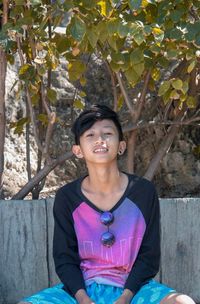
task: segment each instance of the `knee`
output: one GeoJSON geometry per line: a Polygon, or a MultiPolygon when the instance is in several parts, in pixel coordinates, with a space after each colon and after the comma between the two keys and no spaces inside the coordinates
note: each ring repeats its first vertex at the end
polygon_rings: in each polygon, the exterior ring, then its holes
{"type": "Polygon", "coordinates": [[[178,294],[175,300],[175,304],[195,304],[195,302],[188,296],[183,294],[179,294],[179,296],[178,294]]]}
{"type": "Polygon", "coordinates": [[[195,303],[189,296],[182,294],[170,294],[172,295],[169,295],[164,299],[163,300],[162,302],[161,300],[161,304],[195,304],[195,303]]]}

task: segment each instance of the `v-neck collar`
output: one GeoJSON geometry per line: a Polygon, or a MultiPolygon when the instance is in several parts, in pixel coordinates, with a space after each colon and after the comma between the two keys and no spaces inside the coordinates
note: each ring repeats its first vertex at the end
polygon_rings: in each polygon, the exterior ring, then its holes
{"type": "MultiPolygon", "coordinates": [[[[78,180],[77,190],[79,194],[83,201],[89,205],[92,208],[101,213],[106,211],[99,208],[90,200],[86,197],[82,191],[81,187],[83,180],[89,175],[86,175],[84,176],[78,180]]],[[[123,202],[126,196],[129,189],[130,182],[131,180],[131,176],[133,175],[128,174],[124,172],[123,172],[128,178],[128,183],[125,190],[120,198],[110,210],[105,210],[111,212],[112,212],[118,208],[123,202]]]]}

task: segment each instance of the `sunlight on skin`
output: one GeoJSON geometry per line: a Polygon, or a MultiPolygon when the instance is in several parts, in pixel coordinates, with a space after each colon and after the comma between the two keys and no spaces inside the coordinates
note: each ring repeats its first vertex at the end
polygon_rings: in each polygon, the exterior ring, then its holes
{"type": "Polygon", "coordinates": [[[195,304],[195,303],[189,296],[182,294],[176,294],[178,293],[169,295],[163,299],[160,303],[161,304],[195,304]]]}

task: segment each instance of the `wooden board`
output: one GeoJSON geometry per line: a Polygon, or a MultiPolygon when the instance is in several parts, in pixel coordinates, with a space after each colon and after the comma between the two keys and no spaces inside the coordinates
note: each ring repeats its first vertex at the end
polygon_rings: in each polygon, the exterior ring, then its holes
{"type": "Polygon", "coordinates": [[[40,289],[45,288],[48,284],[46,239],[47,241],[46,220],[46,214],[45,203],[44,199],[39,201],[0,201],[0,221],[1,225],[0,234],[0,303],[4,304],[9,303],[15,303],[23,297],[31,294],[40,289]]]}
{"type": "Polygon", "coordinates": [[[161,277],[161,281],[176,289],[177,291],[185,293],[191,296],[196,302],[200,302],[200,199],[185,198],[183,199],[165,199],[160,201],[161,210],[162,234],[162,239],[161,246],[162,250],[161,269],[160,273],[161,277]]]}
{"type": "MultiPolygon", "coordinates": [[[[24,297],[32,294],[42,289],[58,283],[59,279],[55,273],[52,255],[53,225],[53,217],[52,213],[53,203],[53,199],[33,201],[0,201],[0,223],[1,227],[0,232],[0,304],[15,304],[24,297]]],[[[193,297],[196,302],[200,302],[200,214],[200,198],[189,198],[185,199],[160,199],[161,213],[161,229],[162,233],[161,242],[162,255],[161,268],[157,278],[162,282],[176,289],[193,297]]]]}

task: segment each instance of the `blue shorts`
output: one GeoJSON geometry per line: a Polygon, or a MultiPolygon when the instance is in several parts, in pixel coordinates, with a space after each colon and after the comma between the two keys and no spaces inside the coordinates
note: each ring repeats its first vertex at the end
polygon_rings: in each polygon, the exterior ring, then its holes
{"type": "MultiPolygon", "coordinates": [[[[130,304],[144,304],[148,303],[155,304],[159,304],[164,297],[170,293],[175,292],[175,290],[168,287],[153,280],[151,280],[146,284],[141,287],[141,288],[133,298],[130,304]]],[[[45,289],[29,297],[22,300],[33,304],[65,304],[63,303],[70,304],[77,304],[77,301],[62,289],[63,285],[60,284],[50,288],[45,289]]],[[[90,298],[97,304],[111,304],[115,302],[119,298],[123,291],[123,289],[118,287],[94,283],[87,287],[87,292],[90,298]]]]}

